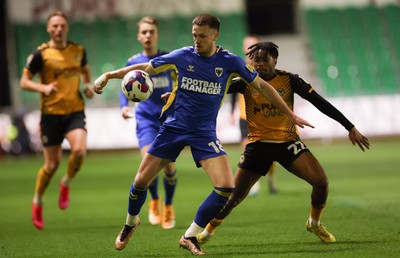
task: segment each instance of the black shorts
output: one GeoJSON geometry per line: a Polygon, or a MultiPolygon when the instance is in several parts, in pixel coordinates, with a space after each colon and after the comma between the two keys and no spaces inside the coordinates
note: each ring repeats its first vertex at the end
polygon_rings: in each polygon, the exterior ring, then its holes
{"type": "Polygon", "coordinates": [[[41,126],[41,139],[44,146],[51,146],[58,145],[62,143],[64,139],[66,134],[70,131],[74,129],[81,128],[86,130],[86,122],[85,115],[84,111],[78,112],[66,115],[41,115],[40,128],[41,126]]]}
{"type": "Polygon", "coordinates": [[[240,119],[239,122],[240,129],[241,135],[241,139],[246,139],[247,137],[248,131],[247,120],[243,119],[240,119]]]}
{"type": "Polygon", "coordinates": [[[281,143],[276,143],[256,142],[247,144],[244,152],[241,156],[238,167],[243,169],[261,174],[265,176],[269,170],[273,162],[276,161],[280,163],[284,167],[288,170],[290,166],[301,154],[305,152],[309,152],[309,150],[305,144],[300,140],[295,142],[293,141],[281,143]]]}

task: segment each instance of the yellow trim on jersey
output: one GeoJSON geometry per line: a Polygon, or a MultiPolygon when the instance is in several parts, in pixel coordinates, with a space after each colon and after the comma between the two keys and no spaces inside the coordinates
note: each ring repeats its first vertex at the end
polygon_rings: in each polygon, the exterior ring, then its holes
{"type": "Polygon", "coordinates": [[[228,77],[227,84],[224,86],[226,86],[225,89],[225,90],[222,101],[221,100],[220,109],[221,107],[224,102],[225,98],[227,95],[228,89],[229,91],[229,86],[231,83],[234,77],[235,78],[239,76],[239,75],[235,73],[233,73],[228,77]]]}
{"type": "Polygon", "coordinates": [[[161,111],[161,115],[171,106],[176,97],[176,93],[178,89],[178,77],[179,79],[178,71],[175,65],[171,64],[162,65],[156,68],[155,69],[150,61],[150,65],[153,70],[157,73],[159,73],[170,70],[174,70],[176,72],[171,72],[171,76],[173,81],[172,90],[171,94],[168,99],[166,104],[163,107],[161,111]]]}
{"type": "Polygon", "coordinates": [[[252,82],[247,82],[244,78],[240,78],[248,84],[248,85],[251,84],[256,81],[257,77],[259,77],[259,76],[258,72],[257,75],[252,82]]]}
{"type": "Polygon", "coordinates": [[[151,62],[150,61],[150,65],[153,70],[157,73],[166,72],[164,71],[171,70],[175,70],[177,73],[177,70],[176,66],[172,64],[168,64],[162,65],[156,68],[153,67],[151,62]]]}
{"type": "Polygon", "coordinates": [[[129,62],[133,59],[135,59],[140,56],[141,53],[138,53],[132,56],[127,59],[127,62],[129,62]]]}
{"type": "Polygon", "coordinates": [[[215,189],[214,190],[215,192],[220,195],[228,198],[229,196],[230,198],[231,192],[225,192],[215,189]]]}

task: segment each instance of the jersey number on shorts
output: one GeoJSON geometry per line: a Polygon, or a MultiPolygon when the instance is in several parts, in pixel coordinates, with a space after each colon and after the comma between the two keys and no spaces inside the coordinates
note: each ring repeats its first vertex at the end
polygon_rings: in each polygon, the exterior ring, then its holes
{"type": "Polygon", "coordinates": [[[297,155],[301,150],[306,149],[308,148],[304,145],[304,143],[300,141],[298,141],[288,146],[287,149],[289,150],[293,149],[294,156],[295,155],[297,155]]]}
{"type": "Polygon", "coordinates": [[[209,146],[213,147],[216,153],[220,153],[220,151],[224,151],[223,147],[218,139],[216,142],[209,142],[208,145],[209,146]]]}

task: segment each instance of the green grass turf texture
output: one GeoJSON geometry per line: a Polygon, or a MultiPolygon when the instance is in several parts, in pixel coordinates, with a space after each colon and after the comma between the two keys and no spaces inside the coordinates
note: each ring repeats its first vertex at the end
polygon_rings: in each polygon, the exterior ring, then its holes
{"type": "MultiPolygon", "coordinates": [[[[309,214],[311,187],[304,181],[294,176],[278,165],[276,176],[278,194],[272,195],[268,193],[266,178],[262,178],[261,193],[255,197],[249,197],[233,211],[220,228],[212,241],[202,248],[210,257],[399,257],[400,251],[400,171],[399,140],[387,141],[371,141],[371,149],[364,153],[347,141],[336,144],[307,143],[310,149],[322,164],[330,180],[330,193],[322,221],[329,231],[337,237],[337,244],[322,244],[317,237],[305,230],[305,222],[309,214]]],[[[164,231],[158,226],[151,226],[147,219],[148,199],[141,212],[142,223],[135,233],[126,249],[122,251],[114,251],[114,241],[125,220],[129,188],[140,160],[138,150],[118,152],[89,152],[83,168],[71,186],[71,202],[67,211],[58,210],[58,183],[66,168],[66,154],[46,193],[44,211],[45,228],[40,232],[31,225],[31,203],[37,170],[42,163],[41,153],[34,156],[14,158],[4,157],[0,162],[0,257],[169,257],[192,256],[189,252],[178,248],[178,240],[190,224],[199,205],[212,189],[210,181],[202,169],[196,169],[189,152],[186,148],[177,160],[178,184],[174,201],[177,218],[176,228],[164,231]]],[[[240,148],[234,145],[225,147],[234,170],[240,154],[240,148]]],[[[160,181],[160,194],[164,194],[160,181]]]]}

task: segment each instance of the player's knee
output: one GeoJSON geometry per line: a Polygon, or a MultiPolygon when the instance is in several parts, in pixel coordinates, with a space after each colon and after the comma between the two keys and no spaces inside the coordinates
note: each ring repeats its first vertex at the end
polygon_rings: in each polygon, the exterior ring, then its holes
{"type": "Polygon", "coordinates": [[[316,185],[316,187],[322,188],[326,188],[327,189],[329,185],[329,182],[327,177],[322,177],[324,178],[319,179],[316,185]]]}
{"type": "Polygon", "coordinates": [[[316,194],[317,192],[319,196],[323,196],[327,195],[329,186],[329,183],[327,178],[326,178],[319,181],[315,184],[313,186],[313,190],[316,194]]]}
{"type": "Polygon", "coordinates": [[[150,179],[144,175],[143,174],[143,173],[138,172],[136,175],[133,183],[135,187],[139,188],[144,189],[148,188],[153,182],[154,181],[150,179]]]}
{"type": "Polygon", "coordinates": [[[327,188],[329,183],[328,180],[327,175],[326,177],[325,173],[320,173],[319,175],[313,176],[311,182],[310,182],[313,187],[317,187],[322,188],[326,187],[327,188]]]}
{"type": "Polygon", "coordinates": [[[46,163],[45,166],[45,170],[46,170],[48,174],[52,174],[58,169],[60,162],[59,160],[54,160],[56,161],[51,161],[46,163]]]}
{"type": "Polygon", "coordinates": [[[74,159],[79,160],[83,160],[86,154],[86,149],[84,148],[73,148],[75,149],[71,149],[71,155],[73,155],[74,159]]]}
{"type": "Polygon", "coordinates": [[[171,176],[175,175],[176,170],[175,166],[173,162],[169,162],[171,163],[166,164],[163,169],[165,175],[167,176],[171,176]]]}

